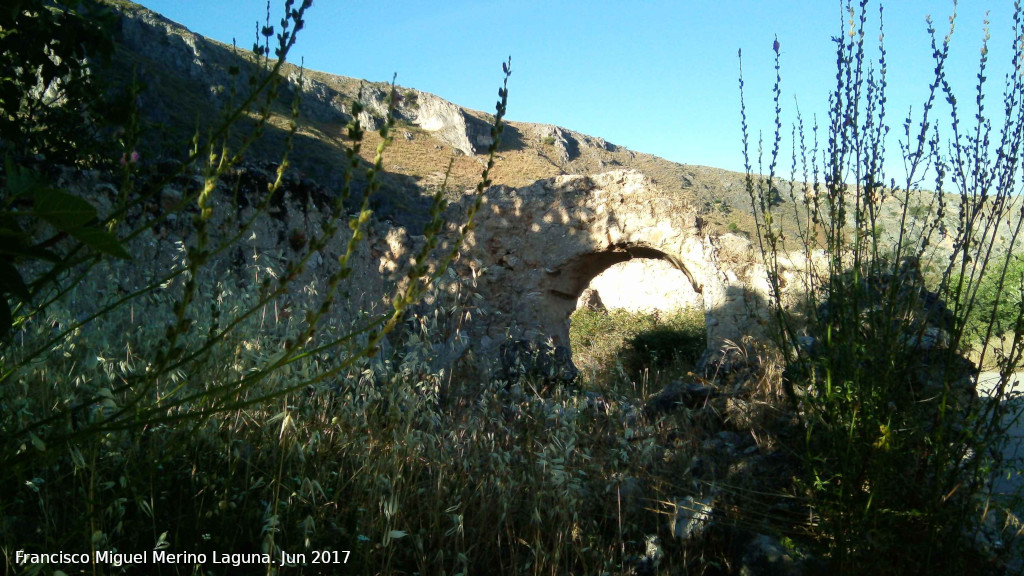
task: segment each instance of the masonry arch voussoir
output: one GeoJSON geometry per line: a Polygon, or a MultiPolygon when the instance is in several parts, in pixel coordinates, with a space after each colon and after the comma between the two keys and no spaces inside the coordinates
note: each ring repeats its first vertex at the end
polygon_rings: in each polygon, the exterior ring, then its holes
{"type": "Polygon", "coordinates": [[[684,274],[696,292],[700,293],[703,289],[703,285],[680,258],[653,247],[642,244],[618,244],[571,256],[556,267],[546,269],[544,291],[553,297],[574,302],[595,277],[616,264],[638,258],[647,259],[665,260],[684,274]]]}

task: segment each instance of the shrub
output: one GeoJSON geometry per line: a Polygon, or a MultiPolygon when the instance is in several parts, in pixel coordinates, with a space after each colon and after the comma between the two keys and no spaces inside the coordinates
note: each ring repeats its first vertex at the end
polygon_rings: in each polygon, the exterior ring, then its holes
{"type": "Polygon", "coordinates": [[[85,0],[51,3],[34,0],[11,0],[0,13],[0,60],[5,63],[4,73],[0,78],[0,152],[20,158],[38,154],[50,162],[64,165],[96,162],[106,142],[97,140],[104,121],[119,109],[106,102],[87,65],[87,59],[108,59],[113,53],[113,24],[116,19],[114,12],[102,4],[85,0]]]}
{"type": "MultiPolygon", "coordinates": [[[[901,145],[906,175],[898,181],[885,173],[886,99],[884,34],[880,25],[878,51],[867,49],[867,0],[855,7],[848,1],[849,27],[835,38],[837,70],[825,138],[808,149],[801,117],[793,128],[792,181],[783,184],[777,174],[782,139],[779,41],[775,41],[775,133],[768,162],[754,175],[748,157],[746,185],[757,220],[757,238],[768,272],[779,349],[786,357],[785,392],[806,433],[794,449],[804,460],[798,483],[811,498],[812,529],[838,573],[961,574],[979,562],[979,556],[1000,551],[979,546],[986,521],[1013,502],[985,499],[990,472],[999,465],[999,449],[1006,426],[1000,415],[1012,405],[1004,384],[1019,364],[1024,343],[1020,337],[998,354],[1002,382],[993,398],[981,401],[973,394],[978,372],[965,359],[971,314],[985,294],[986,276],[1002,287],[1013,264],[1010,251],[1020,232],[1021,218],[1010,210],[1019,171],[1019,144],[1024,133],[1024,78],[1018,73],[1021,55],[1016,48],[1006,81],[1003,117],[991,120],[984,105],[988,35],[983,42],[970,135],[945,71],[953,20],[943,40],[929,23],[936,71],[919,118],[906,118],[901,145]],[[799,227],[798,248],[810,255],[823,247],[823,257],[802,270],[812,313],[805,333],[796,317],[782,305],[782,255],[792,247],[782,233],[772,191],[775,185],[788,190],[799,227]],[[909,210],[927,176],[936,190],[924,195],[935,209],[925,221],[914,221],[909,210]],[[891,239],[878,234],[881,213],[894,204],[901,220],[891,239]],[[936,250],[950,212],[957,222],[948,253],[936,250]],[[947,123],[936,119],[938,100],[949,103],[947,123]],[[920,271],[932,264],[939,270],[927,286],[920,271]],[[976,145],[978,134],[988,143],[992,125],[999,126],[991,147],[976,145]],[[995,239],[1008,228],[1010,241],[1000,250],[995,239]]],[[[1012,38],[1015,46],[1023,30],[1021,8],[1016,6],[1012,38]]],[[[1024,310],[1010,308],[1009,321],[1020,332],[1024,310]]],[[[741,104],[745,155],[748,141],[741,69],[741,104]]],[[[997,318],[981,316],[991,329],[997,318]]]]}
{"type": "Polygon", "coordinates": [[[668,378],[681,375],[692,369],[708,345],[703,310],[685,309],[668,312],[634,312],[624,309],[597,310],[588,308],[574,310],[570,318],[570,343],[573,350],[574,361],[584,373],[590,373],[598,383],[615,382],[624,377],[630,382],[640,381],[646,373],[652,374],[663,373],[668,378]]]}
{"type": "Polygon", "coordinates": [[[663,369],[676,365],[684,365],[691,367],[697,362],[707,347],[707,335],[702,311],[697,309],[678,310],[663,320],[656,317],[655,326],[638,333],[629,340],[627,349],[631,357],[629,364],[632,370],[637,373],[645,369],[663,369]]]}
{"type": "Polygon", "coordinates": [[[732,212],[732,208],[727,200],[723,199],[719,200],[714,200],[717,208],[721,215],[726,216],[732,212]]]}
{"type": "Polygon", "coordinates": [[[909,216],[915,219],[925,219],[929,217],[931,213],[931,207],[925,204],[918,203],[910,206],[908,212],[909,216]]]}
{"type": "MultiPolygon", "coordinates": [[[[1008,261],[1004,270],[997,261],[995,268],[988,268],[977,283],[977,290],[974,302],[965,324],[965,336],[971,344],[980,347],[993,337],[1002,338],[1007,335],[1021,332],[1016,322],[1021,310],[1024,288],[1024,258],[1015,254],[1008,261]]],[[[961,299],[958,305],[965,310],[970,303],[961,299]]]]}
{"type": "Polygon", "coordinates": [[[106,59],[113,53],[112,30],[115,15],[102,5],[79,1],[53,5],[37,0],[17,0],[0,12],[0,59],[6,72],[0,78],[0,150],[6,182],[0,193],[0,236],[5,237],[5,248],[0,254],[0,339],[7,337],[15,320],[7,298],[27,302],[32,292],[17,268],[25,261],[59,261],[63,257],[46,243],[33,243],[27,222],[45,222],[61,234],[70,235],[84,246],[122,258],[127,256],[115,237],[95,224],[96,210],[91,204],[55,188],[33,164],[92,166],[98,164],[101,150],[114,144],[102,133],[110,110],[121,110],[102,98],[85,59],[106,59]]]}

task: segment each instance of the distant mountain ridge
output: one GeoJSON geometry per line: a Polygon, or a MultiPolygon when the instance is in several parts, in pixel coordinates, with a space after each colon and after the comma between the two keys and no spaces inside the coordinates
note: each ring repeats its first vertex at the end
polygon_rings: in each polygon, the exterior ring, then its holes
{"type": "MultiPolygon", "coordinates": [[[[123,13],[117,55],[110,74],[120,81],[128,81],[133,69],[146,87],[140,98],[141,111],[170,137],[159,143],[187,141],[198,122],[208,124],[216,118],[217,111],[228,102],[233,82],[242,88],[246,84],[228,73],[232,67],[252,60],[252,53],[204,37],[140,5],[120,0],[112,3],[123,13]]],[[[743,188],[743,174],[713,168],[679,164],[648,154],[638,153],[594,137],[556,126],[523,122],[509,122],[492,179],[494,184],[516,187],[563,174],[595,174],[624,167],[645,173],[663,190],[688,195],[711,228],[752,231],[749,201],[743,188]]],[[[456,191],[473,185],[480,171],[480,155],[490,143],[490,114],[463,108],[436,95],[402,86],[396,112],[398,127],[393,144],[385,154],[383,216],[402,220],[402,205],[411,204],[409,212],[421,203],[418,198],[439,186],[451,156],[456,156],[448,185],[456,191]]],[[[388,84],[365,81],[286,65],[287,88],[272,124],[284,127],[294,88],[301,88],[300,131],[292,161],[297,168],[329,186],[340,176],[342,146],[347,143],[343,128],[351,119],[352,103],[358,99],[365,105],[359,121],[368,129],[365,157],[369,160],[379,137],[371,131],[380,127],[387,113],[388,84]]],[[[273,134],[253,152],[258,159],[275,161],[283,133],[273,134]]],[[[515,76],[510,85],[510,109],[515,107],[515,76]]],[[[498,81],[482,71],[480,82],[498,81]]]]}
{"type": "MultiPolygon", "coordinates": [[[[139,99],[142,113],[169,137],[158,140],[153,154],[162,155],[168,145],[183,146],[192,135],[198,122],[209,125],[230,98],[232,84],[245,88],[244,69],[253,61],[253,53],[206,38],[142,6],[125,0],[108,0],[123,13],[117,55],[109,73],[117,82],[129,82],[133,71],[147,87],[139,99]],[[244,70],[238,79],[228,72],[235,66],[244,70]]],[[[694,209],[706,234],[733,232],[753,236],[755,224],[743,174],[710,167],[675,163],[650,154],[635,152],[602,139],[556,126],[523,122],[508,122],[491,180],[498,186],[519,187],[564,174],[594,175],[616,169],[634,169],[646,175],[663,192],[684,195],[694,209]]],[[[434,191],[444,182],[449,161],[448,186],[455,196],[476,184],[490,138],[491,114],[461,107],[436,95],[400,86],[393,143],[386,151],[381,193],[373,205],[379,217],[415,229],[434,191]]],[[[376,132],[387,115],[390,85],[334,75],[285,64],[284,72],[287,82],[266,137],[251,152],[255,160],[279,161],[294,91],[301,88],[300,127],[290,162],[300,171],[330,188],[343,175],[343,149],[348,143],[344,128],[351,119],[352,103],[359,99],[364,107],[359,120],[367,128],[362,157],[370,162],[380,138],[376,132]]],[[[776,215],[794,239],[796,227],[789,193],[783,182],[778,182],[781,206],[776,215]]],[[[881,228],[890,233],[901,229],[900,208],[892,201],[880,215],[881,228]]],[[[926,197],[911,200],[911,210],[919,216],[931,210],[926,197]]],[[[497,82],[499,76],[481,70],[480,82],[497,82]]],[[[515,108],[515,75],[510,82],[510,110],[515,108]]],[[[947,210],[947,226],[955,228],[953,214],[947,210]]]]}

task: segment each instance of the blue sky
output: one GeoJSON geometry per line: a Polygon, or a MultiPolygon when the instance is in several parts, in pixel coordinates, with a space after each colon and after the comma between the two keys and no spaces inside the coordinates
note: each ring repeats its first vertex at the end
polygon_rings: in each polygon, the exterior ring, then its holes
{"type": "MultiPolygon", "coordinates": [[[[399,84],[433,93],[466,107],[493,113],[503,60],[511,54],[513,62],[508,115],[513,120],[555,124],[677,162],[742,170],[737,49],[742,49],[748,113],[752,130],[772,131],[773,41],[777,35],[781,46],[784,115],[791,120],[795,95],[808,122],[815,113],[823,123],[829,90],[835,76],[835,54],[831,37],[841,34],[845,13],[831,0],[607,1],[399,1],[349,2],[316,0],[310,10],[292,60],[304,59],[307,68],[376,81],[389,81],[397,71],[399,84]]],[[[885,34],[889,74],[889,124],[898,132],[909,106],[919,111],[934,67],[924,18],[930,14],[941,36],[947,32],[952,1],[901,0],[885,3],[885,34]]],[[[997,110],[1012,47],[1012,3],[1007,0],[968,0],[960,3],[950,62],[952,80],[965,104],[972,101],[986,9],[991,11],[989,110],[997,110]]],[[[257,21],[264,21],[266,0],[142,0],[142,4],[198,33],[245,48],[252,47],[257,21]]],[[[272,23],[280,19],[282,0],[272,0],[272,23]]],[[[870,18],[877,20],[877,1],[869,5],[870,18]]]]}

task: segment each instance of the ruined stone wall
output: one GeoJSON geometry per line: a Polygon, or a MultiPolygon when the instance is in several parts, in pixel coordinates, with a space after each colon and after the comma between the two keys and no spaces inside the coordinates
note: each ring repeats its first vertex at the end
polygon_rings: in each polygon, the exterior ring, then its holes
{"type": "Polygon", "coordinates": [[[672,263],[688,277],[689,289],[703,297],[710,347],[720,347],[725,340],[737,340],[743,335],[761,336],[766,315],[767,289],[763,268],[757,265],[748,239],[735,235],[709,237],[698,231],[696,214],[685,197],[664,194],[645,176],[635,171],[615,171],[595,176],[563,176],[515,189],[497,187],[490,189],[458,267],[464,275],[471,268],[481,271],[478,290],[489,307],[502,314],[493,314],[473,328],[477,344],[486,350],[507,337],[533,339],[550,337],[557,344],[568,345],[568,320],[579,296],[593,278],[612,265],[635,258],[662,258],[672,263]]]}
{"type": "MultiPolygon", "coordinates": [[[[616,263],[638,258],[660,258],[681,269],[684,285],[662,287],[664,292],[691,292],[703,302],[710,349],[721,347],[726,340],[763,336],[768,288],[763,267],[756,264],[749,240],[736,235],[702,236],[686,198],[666,195],[639,172],[617,171],[594,176],[562,176],[517,189],[498,187],[490,189],[460,256],[438,289],[415,313],[427,314],[440,303],[450,307],[452,300],[441,301],[444,291],[455,292],[470,284],[477,297],[472,300],[473,314],[459,320],[458,332],[439,336],[450,339],[433,360],[439,368],[450,364],[472,348],[477,359],[496,360],[498,347],[508,338],[552,339],[555,344],[568,345],[569,316],[593,278],[616,263]]],[[[292,242],[297,234],[310,239],[319,234],[330,211],[330,192],[290,175],[281,196],[235,246],[213,256],[207,274],[237,281],[224,289],[239,290],[281,274],[301,257],[303,246],[292,242]]],[[[353,272],[339,295],[333,323],[350,326],[360,315],[385,312],[424,237],[409,235],[404,228],[373,219],[352,261],[353,272]]],[[[185,249],[196,241],[189,209],[139,237],[129,248],[135,257],[123,272],[133,283],[120,289],[133,290],[182,265],[185,249]]],[[[234,205],[238,199],[262,194],[273,171],[253,166],[244,170],[238,194],[227,183],[216,194],[219,206],[209,224],[213,246],[230,237],[254,213],[252,205],[234,205]]],[[[293,290],[278,306],[298,312],[317,303],[348,239],[347,227],[307,261],[292,283],[293,290]]],[[[89,192],[103,214],[114,197],[113,187],[75,172],[63,185],[89,192]]],[[[200,184],[198,176],[181,178],[162,189],[157,202],[171,206],[200,184]]],[[[453,227],[461,224],[472,194],[451,205],[448,215],[453,227]]],[[[291,316],[299,323],[302,313],[291,316]]]]}

